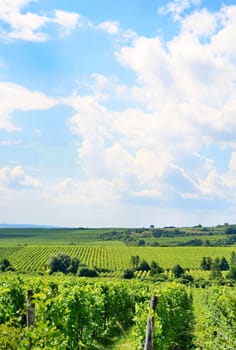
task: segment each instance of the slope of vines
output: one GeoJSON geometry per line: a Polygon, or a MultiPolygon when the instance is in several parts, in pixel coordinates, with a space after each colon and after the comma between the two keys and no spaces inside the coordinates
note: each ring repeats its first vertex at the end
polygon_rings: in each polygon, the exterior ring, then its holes
{"type": "Polygon", "coordinates": [[[236,248],[232,247],[144,247],[140,248],[123,246],[119,245],[115,246],[83,245],[31,245],[20,247],[8,247],[0,248],[0,258],[8,258],[13,266],[19,271],[37,271],[44,270],[51,256],[61,252],[80,259],[84,263],[88,266],[102,268],[113,271],[123,271],[131,266],[130,260],[131,256],[137,255],[146,260],[150,263],[153,260],[157,261],[160,266],[170,269],[177,264],[180,264],[183,268],[198,269],[203,256],[211,256],[212,258],[225,256],[227,260],[230,259],[230,254],[236,248]]]}

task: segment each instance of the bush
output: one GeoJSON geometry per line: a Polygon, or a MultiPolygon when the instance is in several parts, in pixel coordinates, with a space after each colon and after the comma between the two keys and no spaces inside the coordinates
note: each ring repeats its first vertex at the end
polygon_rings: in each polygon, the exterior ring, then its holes
{"type": "Polygon", "coordinates": [[[134,271],[131,269],[127,269],[124,271],[123,278],[126,279],[132,279],[134,276],[134,271]]]}
{"type": "Polygon", "coordinates": [[[95,269],[91,269],[87,267],[82,267],[84,268],[80,268],[78,272],[78,276],[83,277],[98,277],[98,273],[95,269]]]}
{"type": "Polygon", "coordinates": [[[184,269],[178,264],[177,265],[173,267],[172,272],[175,278],[177,278],[182,277],[180,276],[184,274],[184,269]]]}
{"type": "Polygon", "coordinates": [[[10,260],[4,259],[1,261],[0,262],[0,271],[5,272],[10,271],[14,271],[14,269],[11,265],[9,261],[10,260]]]}
{"type": "Polygon", "coordinates": [[[139,271],[149,271],[150,269],[150,267],[147,261],[146,260],[142,260],[140,264],[137,269],[139,271]]]}
{"type": "Polygon", "coordinates": [[[226,277],[235,281],[236,281],[236,267],[231,267],[230,270],[226,276],[226,277]]]}
{"type": "Polygon", "coordinates": [[[157,275],[165,271],[164,270],[164,269],[159,266],[157,262],[153,261],[152,260],[150,267],[151,268],[150,275],[152,276],[157,275]]]}
{"type": "Polygon", "coordinates": [[[194,281],[193,277],[192,276],[192,275],[183,274],[178,281],[179,282],[183,284],[188,285],[192,284],[194,281]]]}

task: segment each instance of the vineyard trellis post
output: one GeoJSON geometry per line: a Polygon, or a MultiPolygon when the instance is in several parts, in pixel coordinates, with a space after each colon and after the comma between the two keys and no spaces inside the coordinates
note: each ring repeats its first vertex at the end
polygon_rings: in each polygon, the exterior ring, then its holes
{"type": "Polygon", "coordinates": [[[156,312],[158,303],[158,299],[157,296],[152,296],[150,303],[150,311],[148,317],[146,332],[146,337],[145,341],[144,350],[154,350],[154,323],[155,319],[154,315],[156,312]]]}
{"type": "Polygon", "coordinates": [[[27,294],[27,327],[33,327],[35,322],[35,303],[33,301],[33,291],[28,289],[27,294]]]}

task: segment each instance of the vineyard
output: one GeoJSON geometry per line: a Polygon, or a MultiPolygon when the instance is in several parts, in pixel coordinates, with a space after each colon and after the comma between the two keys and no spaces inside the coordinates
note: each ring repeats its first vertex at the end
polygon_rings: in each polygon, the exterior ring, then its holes
{"type": "MultiPolygon", "coordinates": [[[[162,350],[200,350],[225,349],[232,350],[236,348],[235,328],[236,324],[236,295],[234,281],[227,277],[228,271],[223,271],[212,279],[211,271],[200,267],[204,256],[215,262],[224,256],[232,265],[231,273],[236,273],[236,246],[205,247],[169,246],[163,247],[126,245],[121,241],[98,241],[98,232],[104,234],[103,230],[88,230],[82,229],[72,230],[14,230],[0,232],[0,261],[10,262],[13,271],[0,273],[0,349],[13,350],[33,349],[64,350],[143,349],[150,299],[152,295],[158,296],[158,306],[155,318],[155,349],[162,350]],[[96,279],[81,277],[79,268],[76,274],[58,272],[54,274],[49,269],[51,258],[63,254],[79,261],[82,267],[94,269],[98,272],[96,279]],[[26,294],[30,289],[33,293],[33,303],[35,307],[35,321],[33,327],[27,327],[27,307],[26,294]],[[151,266],[154,261],[162,268],[162,272],[153,277],[152,270],[136,269],[132,265],[132,258],[138,257],[140,265],[144,260],[151,266]],[[172,269],[179,264],[185,270],[182,278],[176,278],[172,269]],[[133,271],[132,279],[125,281],[125,271],[133,271]],[[116,344],[115,339],[121,339],[126,338],[126,345],[116,344]],[[231,260],[234,254],[235,261],[231,260]]],[[[114,233],[108,228],[105,234],[114,233]]]]}
{"type": "Polygon", "coordinates": [[[0,276],[0,348],[9,350],[38,349],[80,350],[85,349],[112,349],[114,336],[131,328],[132,332],[130,343],[134,350],[143,349],[150,296],[155,294],[158,298],[158,306],[155,321],[154,339],[155,349],[162,350],[187,349],[202,349],[206,350],[219,349],[234,350],[236,343],[235,335],[236,317],[236,293],[234,288],[228,287],[212,287],[205,290],[191,290],[181,285],[173,283],[155,284],[135,281],[129,282],[81,279],[67,276],[33,277],[12,275],[0,276]],[[33,302],[35,309],[35,319],[33,326],[27,327],[26,318],[26,295],[28,289],[33,290],[33,302]]]}
{"type": "Polygon", "coordinates": [[[79,258],[82,262],[88,266],[106,269],[112,272],[119,271],[123,271],[130,267],[130,257],[134,255],[138,255],[149,262],[153,260],[157,261],[160,265],[166,269],[170,269],[178,263],[185,268],[192,269],[199,269],[201,260],[203,256],[210,256],[214,258],[218,256],[224,256],[229,260],[231,252],[236,249],[233,247],[141,247],[129,247],[120,245],[111,246],[101,245],[86,245],[36,245],[0,247],[0,259],[5,258],[9,259],[16,270],[25,272],[36,271],[44,271],[51,256],[59,253],[63,253],[79,258]]]}

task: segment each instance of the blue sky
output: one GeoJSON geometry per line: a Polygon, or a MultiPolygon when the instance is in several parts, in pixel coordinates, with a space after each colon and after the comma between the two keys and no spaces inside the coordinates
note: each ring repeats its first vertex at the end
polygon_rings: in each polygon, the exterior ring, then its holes
{"type": "Polygon", "coordinates": [[[145,0],[123,0],[116,2],[108,0],[49,0],[2,0],[0,4],[0,222],[96,227],[101,226],[197,225],[216,225],[226,222],[235,223],[236,176],[236,44],[235,40],[236,24],[236,1],[180,0],[169,1],[145,0]]]}

